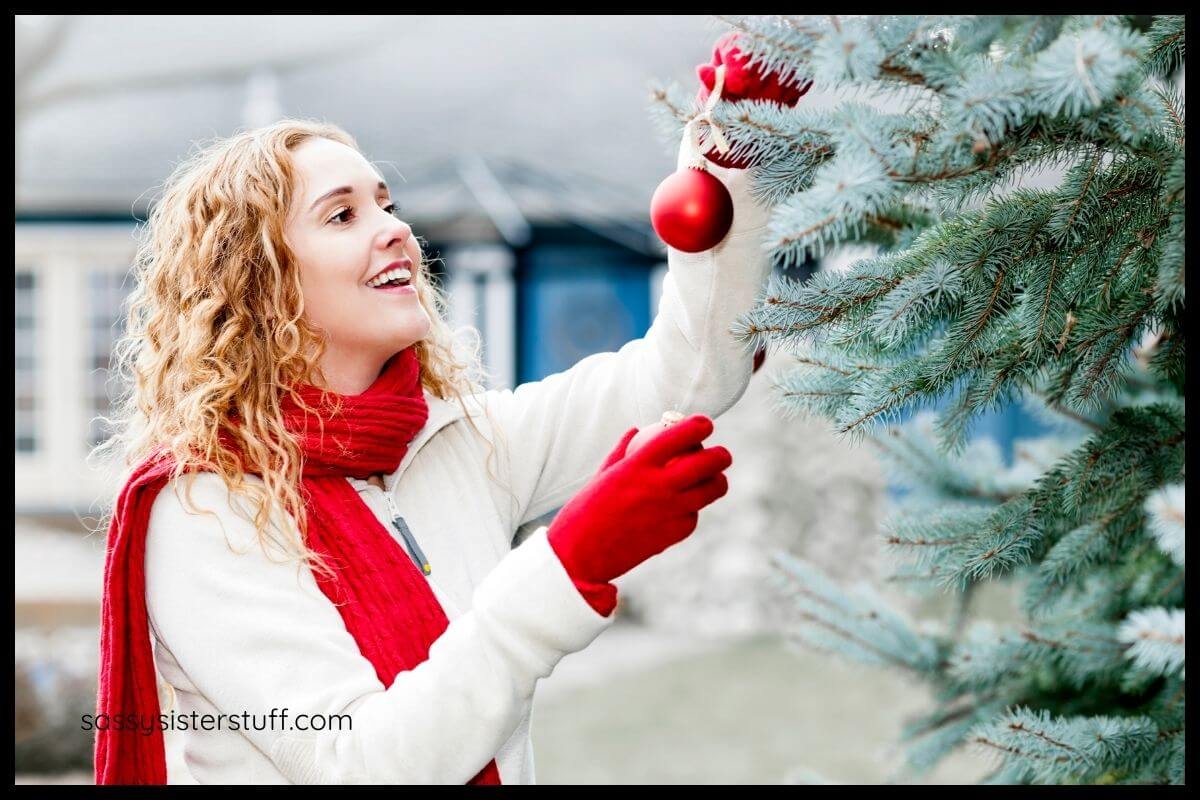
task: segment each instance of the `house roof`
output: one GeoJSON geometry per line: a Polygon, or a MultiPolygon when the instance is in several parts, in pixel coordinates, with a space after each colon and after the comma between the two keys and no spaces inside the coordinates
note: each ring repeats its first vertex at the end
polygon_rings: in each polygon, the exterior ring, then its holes
{"type": "Polygon", "coordinates": [[[658,182],[675,168],[675,144],[662,141],[648,114],[650,82],[695,84],[694,66],[704,61],[723,26],[710,17],[669,15],[547,16],[102,16],[71,17],[56,48],[38,62],[39,41],[51,41],[58,24],[53,17],[32,24],[18,19],[17,164],[17,213],[141,213],[174,166],[199,142],[231,134],[251,120],[295,116],[327,119],[344,126],[379,167],[415,223],[490,217],[463,172],[465,164],[484,164],[521,214],[532,222],[566,217],[623,218],[644,226],[650,197],[658,182]]]}

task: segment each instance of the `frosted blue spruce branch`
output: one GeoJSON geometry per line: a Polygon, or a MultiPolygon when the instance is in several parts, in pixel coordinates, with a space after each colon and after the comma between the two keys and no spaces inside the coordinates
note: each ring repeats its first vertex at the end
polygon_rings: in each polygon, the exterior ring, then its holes
{"type": "Polygon", "coordinates": [[[988,782],[1182,782],[1184,669],[1179,659],[1184,587],[1182,522],[1175,526],[1171,487],[1182,486],[1185,444],[1185,108],[1179,80],[1185,49],[1183,17],[990,16],[766,17],[727,20],[745,33],[743,49],[764,68],[814,81],[814,91],[793,110],[746,102],[721,109],[743,152],[763,159],[751,172],[756,193],[775,204],[763,246],[786,272],[773,279],[731,332],[742,341],[788,351],[793,363],[770,375],[782,417],[816,412],[853,443],[872,441],[910,491],[885,527],[885,545],[898,564],[887,580],[905,588],[960,593],[957,617],[934,633],[869,614],[882,603],[843,590],[810,569],[777,570],[805,623],[806,641],[862,661],[917,671],[935,691],[928,724],[911,727],[913,766],[927,767],[977,733],[999,760],[988,782]],[[1016,443],[1011,468],[971,432],[979,415],[1019,403],[1052,423],[1052,436],[1016,443]],[[1012,583],[1022,621],[1009,627],[962,626],[973,587],[991,579],[1012,583]],[[871,245],[871,253],[836,274],[820,272],[806,283],[786,277],[787,267],[850,245],[871,245]],[[916,662],[902,655],[907,635],[924,645],[916,662]],[[811,101],[823,92],[838,96],[832,108],[811,101]]]}

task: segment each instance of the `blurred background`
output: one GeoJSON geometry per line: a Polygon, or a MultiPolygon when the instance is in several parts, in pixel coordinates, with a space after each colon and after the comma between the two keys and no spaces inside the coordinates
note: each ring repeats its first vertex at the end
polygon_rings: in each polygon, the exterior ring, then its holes
{"type": "MultiPolygon", "coordinates": [[[[666,255],[648,223],[649,196],[674,167],[677,142],[663,140],[648,115],[651,82],[696,86],[695,67],[726,26],[706,16],[16,16],[15,21],[15,519],[16,767],[18,782],[89,783],[93,735],[79,729],[79,716],[94,709],[103,533],[89,533],[114,497],[121,466],[86,458],[108,434],[103,420],[117,391],[108,373],[113,342],[121,335],[136,230],[174,164],[202,143],[287,116],[320,118],[341,124],[380,168],[404,217],[424,240],[452,300],[451,324],[479,329],[493,388],[539,379],[646,333],[657,305],[666,255]]],[[[533,726],[539,783],[772,783],[904,781],[893,742],[905,718],[927,704],[921,685],[793,648],[781,631],[778,603],[765,582],[767,547],[783,547],[848,580],[874,580],[880,553],[876,529],[891,493],[872,453],[837,439],[819,421],[782,422],[773,411],[769,377],[788,357],[772,353],[739,404],[718,420],[714,439],[736,452],[729,496],[713,506],[690,539],[621,579],[618,622],[586,650],[567,657],[539,689],[533,726]]],[[[989,766],[966,753],[924,780],[975,781],[989,766]]],[[[998,415],[980,424],[1004,445],[1018,433],[1022,420],[998,415]]],[[[914,616],[941,617],[946,599],[901,600],[914,616]]],[[[802,276],[849,263],[853,253],[791,269],[802,276]]],[[[178,742],[170,740],[172,783],[189,781],[178,742]]],[[[981,614],[1010,615],[1006,596],[980,601],[981,614]]],[[[814,88],[804,103],[836,102],[814,88]]]]}

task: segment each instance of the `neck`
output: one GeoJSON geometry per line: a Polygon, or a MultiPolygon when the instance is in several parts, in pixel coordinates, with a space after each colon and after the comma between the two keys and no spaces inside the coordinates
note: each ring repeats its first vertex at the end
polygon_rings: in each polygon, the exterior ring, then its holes
{"type": "Polygon", "coordinates": [[[390,356],[382,358],[350,349],[337,348],[331,345],[326,349],[320,364],[325,381],[325,389],[346,396],[352,396],[362,394],[377,380],[390,356]]]}

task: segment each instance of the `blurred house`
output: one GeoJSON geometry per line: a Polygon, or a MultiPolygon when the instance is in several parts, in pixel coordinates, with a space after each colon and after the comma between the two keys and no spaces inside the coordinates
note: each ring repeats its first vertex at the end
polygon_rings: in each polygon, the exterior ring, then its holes
{"type": "Polygon", "coordinates": [[[648,76],[685,81],[704,57],[714,23],[703,17],[362,17],[41,16],[17,18],[15,414],[16,511],[18,515],[79,530],[79,519],[97,518],[115,486],[115,471],[83,459],[108,433],[104,420],[116,391],[108,371],[112,345],[121,332],[136,230],[173,165],[200,143],[285,116],[327,119],[346,127],[381,170],[406,218],[424,239],[452,299],[451,324],[476,326],[482,334],[486,368],[496,386],[510,386],[567,368],[586,354],[614,349],[648,329],[664,269],[664,250],[648,225],[647,208],[652,188],[674,168],[673,145],[653,135],[646,109],[648,76]]]}

